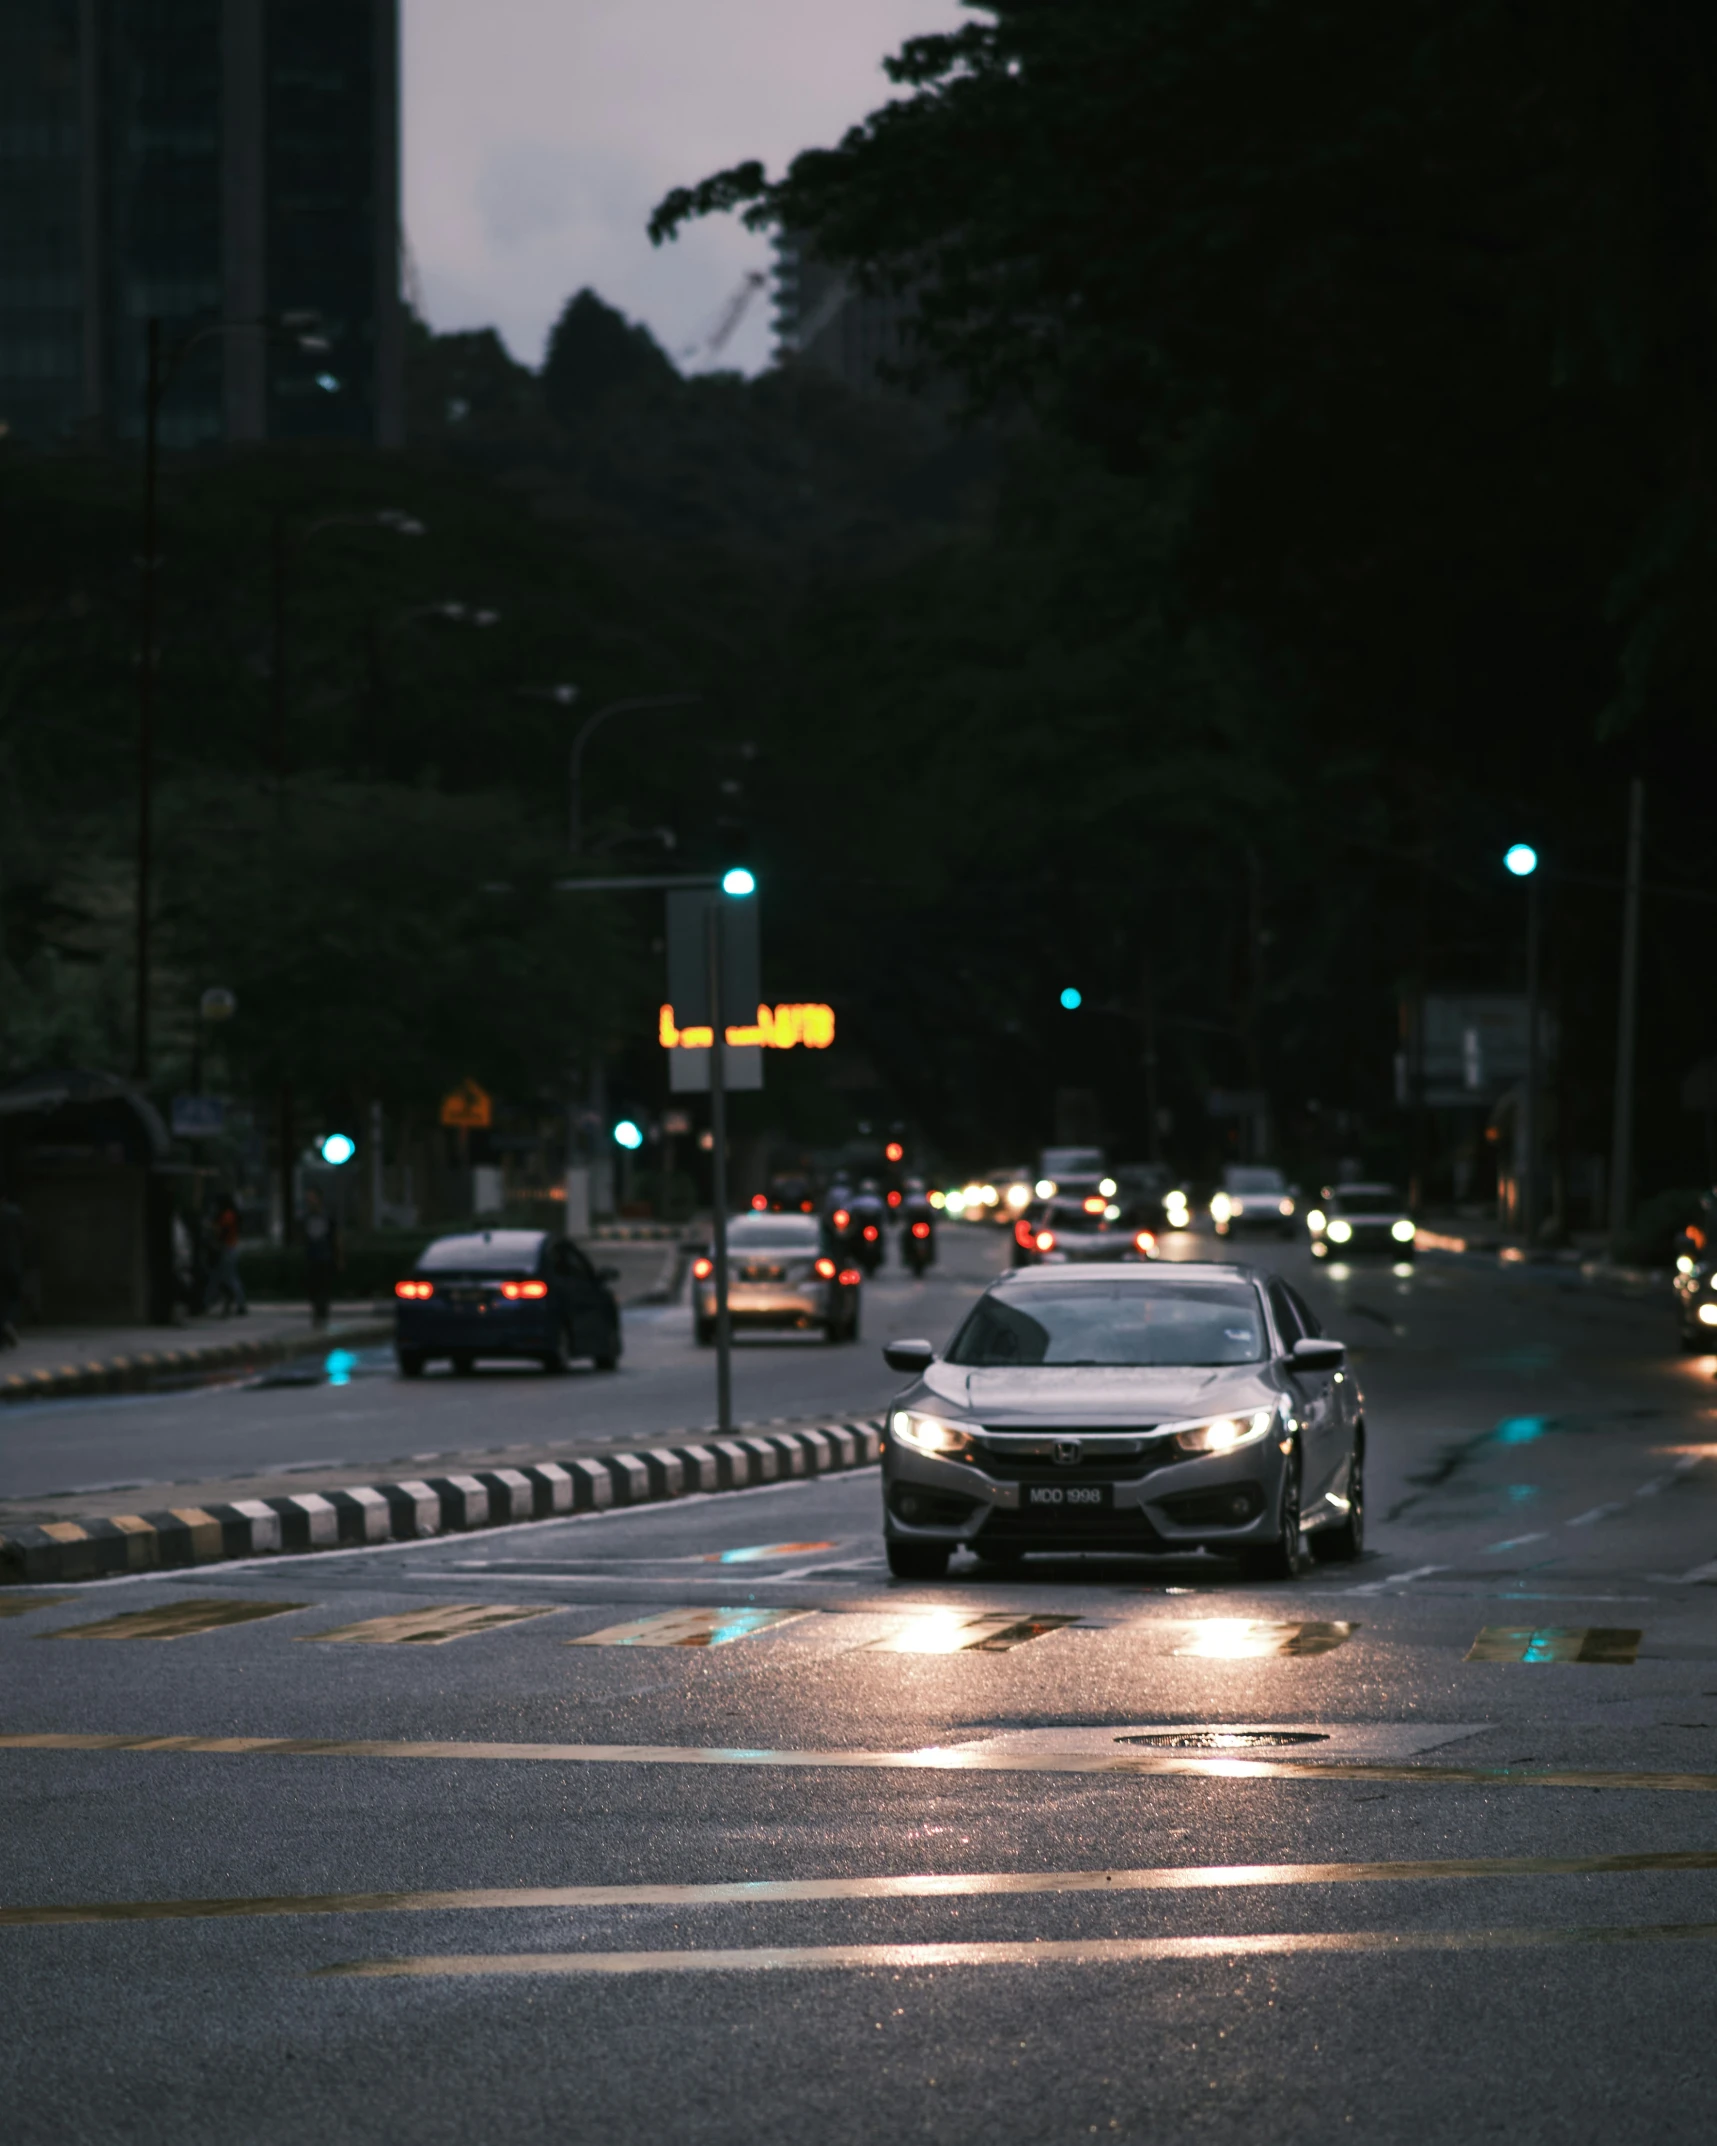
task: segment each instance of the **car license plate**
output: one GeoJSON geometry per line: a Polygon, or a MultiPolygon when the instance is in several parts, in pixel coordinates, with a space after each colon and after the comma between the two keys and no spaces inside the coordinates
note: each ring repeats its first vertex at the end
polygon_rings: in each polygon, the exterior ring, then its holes
{"type": "Polygon", "coordinates": [[[1024,1505],[1031,1510],[1061,1512],[1109,1509],[1113,1504],[1113,1485],[1108,1483],[1055,1483],[1051,1484],[1027,1484],[1024,1488],[1024,1505]]]}

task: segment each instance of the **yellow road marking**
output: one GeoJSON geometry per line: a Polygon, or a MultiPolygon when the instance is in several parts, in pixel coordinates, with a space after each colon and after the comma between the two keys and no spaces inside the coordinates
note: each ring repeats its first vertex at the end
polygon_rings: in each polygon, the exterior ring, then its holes
{"type": "Polygon", "coordinates": [[[295,1602],[257,1602],[229,1599],[210,1598],[184,1600],[36,1636],[54,1640],[168,1640],[300,1610],[308,1605],[295,1602]]]}
{"type": "Polygon", "coordinates": [[[1298,1657],[1326,1653],[1342,1645],[1359,1626],[1351,1623],[1283,1623],[1236,1619],[1208,1618],[1182,1626],[1182,1642],[1173,1649],[1177,1656],[1211,1659],[1247,1659],[1279,1656],[1298,1657]]]}
{"type": "Polygon", "coordinates": [[[1717,1922],[1708,1923],[1397,1932],[1393,1931],[1316,1932],[1143,1938],[849,1945],[710,1950],[422,1956],[338,1963],[312,1972],[319,1977],[393,1978],[624,1975],[648,1973],[841,1969],[875,1970],[995,1965],[1102,1964],[1270,1955],[1526,1949],[1616,1943],[1717,1942],[1717,1922]]]}
{"type": "Polygon", "coordinates": [[[565,1644],[580,1646],[706,1647],[726,1644],[815,1613],[803,1611],[749,1607],[685,1608],[661,1612],[572,1639],[565,1644]]]}
{"type": "Polygon", "coordinates": [[[1466,1657],[1467,1661],[1528,1663],[1577,1663],[1618,1666],[1633,1665],[1644,1633],[1634,1628],[1486,1627],[1481,1630],[1466,1657]]]}
{"type": "Polygon", "coordinates": [[[295,1636],[301,1643],[439,1644],[504,1625],[556,1612],[556,1605],[535,1606],[465,1603],[430,1606],[419,1610],[377,1618],[341,1628],[295,1636]]]}
{"type": "Polygon", "coordinates": [[[1662,1791],[1717,1792],[1717,1773],[1577,1769],[1527,1770],[1509,1765],[1453,1767],[1358,1761],[1317,1761],[1080,1750],[1013,1750],[981,1744],[888,1751],[853,1749],[812,1750],[436,1741],[311,1739],[174,1735],[147,1736],[80,1732],[0,1733],[0,1750],[22,1751],[208,1754],[242,1756],[655,1765],[803,1769],[1096,1774],[1238,1780],[1358,1781],[1435,1787],[1457,1785],[1662,1791]]]}
{"type": "Polygon", "coordinates": [[[777,1902],[920,1899],[1143,1892],[1486,1878],[1518,1878],[1717,1870],[1717,1851],[1694,1850],[1563,1858],[1536,1857],[1356,1863],[1192,1866],[1054,1872],[913,1874],[851,1878],[457,1889],[0,1907],[0,1927],[30,1927],[215,1918],[220,1919],[389,1912],[759,1904],[777,1902]]]}
{"type": "Polygon", "coordinates": [[[33,1610],[58,1606],[76,1598],[70,1595],[15,1595],[8,1592],[0,1592],[0,1618],[21,1616],[33,1610]]]}

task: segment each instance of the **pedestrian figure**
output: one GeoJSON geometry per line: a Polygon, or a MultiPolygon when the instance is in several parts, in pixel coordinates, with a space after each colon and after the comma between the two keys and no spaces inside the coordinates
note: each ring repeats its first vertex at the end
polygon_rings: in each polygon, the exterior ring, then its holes
{"type": "Polygon", "coordinates": [[[0,1347],[18,1346],[19,1338],[16,1322],[21,1308],[24,1284],[25,1250],[25,1225],[21,1208],[11,1199],[0,1199],[0,1347]]]}
{"type": "Polygon", "coordinates": [[[307,1291],[314,1326],[319,1329],[326,1326],[330,1313],[335,1271],[339,1263],[340,1249],[337,1227],[319,1190],[313,1187],[306,1193],[303,1226],[307,1291]]]}
{"type": "Polygon", "coordinates": [[[239,1270],[238,1259],[240,1220],[235,1201],[230,1194],[222,1194],[218,1200],[212,1226],[215,1255],[205,1295],[204,1310],[215,1310],[218,1301],[222,1316],[247,1315],[248,1305],[239,1270]]]}

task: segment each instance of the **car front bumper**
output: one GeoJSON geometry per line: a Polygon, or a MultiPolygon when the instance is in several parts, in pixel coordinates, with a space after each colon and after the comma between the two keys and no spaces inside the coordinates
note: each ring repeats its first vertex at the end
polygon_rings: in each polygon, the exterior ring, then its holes
{"type": "MultiPolygon", "coordinates": [[[[849,1302],[857,1295],[856,1286],[822,1282],[809,1288],[785,1284],[730,1283],[728,1293],[729,1320],[734,1327],[783,1330],[807,1330],[841,1323],[847,1317],[849,1302]]],[[[709,1322],[716,1318],[716,1296],[713,1287],[705,1285],[699,1288],[697,1310],[700,1321],[709,1322]]]]}
{"type": "Polygon", "coordinates": [[[1273,1540],[1278,1522],[1285,1457],[1275,1436],[1224,1453],[1161,1463],[1140,1475],[1137,1458],[1117,1458],[1112,1471],[1092,1462],[1062,1472],[1049,1462],[1027,1469],[1009,1462],[1005,1476],[975,1462],[925,1455],[888,1435],[882,1456],[885,1533],[892,1538],[980,1548],[1001,1543],[1013,1549],[1171,1551],[1234,1548],[1273,1540]],[[1025,1493],[1035,1485],[1060,1489],[1066,1502],[1054,1507],[1034,1506],[1025,1493]],[[1084,1505],[1075,1493],[1107,1484],[1110,1504],[1084,1505]]]}
{"type": "Polygon", "coordinates": [[[398,1306],[395,1321],[395,1348],[431,1356],[468,1353],[486,1356],[536,1357],[554,1351],[560,1336],[560,1312],[551,1302],[526,1305],[505,1304],[500,1307],[398,1306]]]}

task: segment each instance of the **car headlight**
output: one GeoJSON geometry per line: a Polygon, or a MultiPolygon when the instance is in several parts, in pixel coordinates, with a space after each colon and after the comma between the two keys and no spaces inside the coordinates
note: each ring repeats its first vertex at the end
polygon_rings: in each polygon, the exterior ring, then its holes
{"type": "Polygon", "coordinates": [[[1708,1301],[1699,1305],[1696,1316],[1700,1323],[1710,1326],[1717,1326],[1717,1301],[1708,1301]]]}
{"type": "Polygon", "coordinates": [[[1213,1219],[1219,1223],[1229,1220],[1235,1209],[1227,1193],[1217,1192],[1210,1201],[1210,1212],[1213,1219]]]}
{"type": "Polygon", "coordinates": [[[1352,1226],[1345,1218],[1337,1217],[1327,1224],[1327,1234],[1331,1241],[1340,1244],[1351,1240],[1353,1233],[1352,1226]]]}
{"type": "Polygon", "coordinates": [[[1277,1411],[1272,1408],[1232,1417],[1220,1417],[1175,1434],[1174,1445],[1180,1452],[1218,1455],[1265,1438],[1277,1424],[1277,1411]]]}
{"type": "Polygon", "coordinates": [[[969,1433],[963,1428],[930,1415],[900,1408],[892,1413],[890,1426],[892,1435],[903,1444],[925,1453],[941,1457],[956,1457],[969,1451],[972,1443],[969,1433]]]}
{"type": "Polygon", "coordinates": [[[1695,1263],[1689,1254],[1681,1254],[1677,1256],[1675,1264],[1676,1272],[1681,1275],[1687,1275],[1693,1272],[1695,1263]]]}
{"type": "Polygon", "coordinates": [[[1321,1210],[1314,1209],[1307,1212],[1306,1223],[1309,1232],[1313,1234],[1320,1234],[1325,1231],[1327,1224],[1327,1218],[1321,1210]]]}
{"type": "Polygon", "coordinates": [[[1278,1203],[1279,1213],[1284,1217],[1291,1217],[1295,1211],[1295,1204],[1292,1198],[1284,1197],[1278,1203]]]}
{"type": "Polygon", "coordinates": [[[1392,1224],[1391,1235],[1396,1241],[1405,1244],[1413,1241],[1416,1234],[1415,1224],[1408,1218],[1403,1217],[1392,1224]]]}

